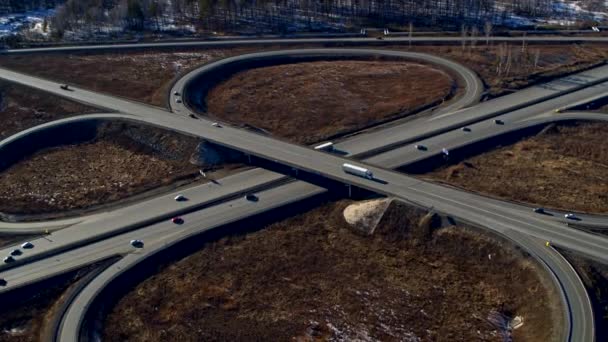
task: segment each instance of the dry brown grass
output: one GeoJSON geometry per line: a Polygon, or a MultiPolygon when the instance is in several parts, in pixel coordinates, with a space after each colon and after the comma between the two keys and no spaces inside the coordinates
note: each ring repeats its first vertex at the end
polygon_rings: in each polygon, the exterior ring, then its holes
{"type": "Polygon", "coordinates": [[[190,155],[194,152],[198,140],[162,130],[149,127],[139,127],[121,123],[114,123],[103,126],[94,141],[78,145],[64,146],[41,151],[17,163],[0,173],[0,211],[7,213],[22,214],[37,214],[75,209],[81,209],[117,201],[146,191],[178,182],[191,182],[199,178],[198,167],[189,162],[190,155]]]}
{"type": "Polygon", "coordinates": [[[164,51],[88,54],[90,53],[62,54],[47,54],[16,56],[0,56],[0,62],[3,67],[63,82],[79,85],[93,90],[125,97],[159,106],[166,106],[166,99],[170,86],[176,75],[175,63],[181,65],[182,72],[215,59],[221,58],[240,53],[255,51],[251,49],[210,50],[198,51],[164,51]]]}
{"type": "Polygon", "coordinates": [[[424,177],[445,182],[459,187],[504,199],[566,210],[600,213],[608,213],[608,147],[605,143],[605,136],[608,124],[604,123],[583,123],[576,125],[560,126],[512,145],[500,148],[468,159],[456,165],[447,166],[424,175],[424,177]]]}
{"type": "Polygon", "coordinates": [[[265,67],[240,72],[212,89],[208,97],[208,111],[211,115],[229,122],[249,125],[267,130],[276,135],[298,143],[309,144],[323,140],[332,136],[356,131],[380,121],[410,113],[424,105],[439,102],[451,95],[454,82],[445,72],[428,66],[406,62],[344,61],[320,61],[265,67]]]}
{"type": "Polygon", "coordinates": [[[584,44],[544,45],[527,45],[523,50],[521,43],[509,45],[491,45],[479,44],[473,48],[469,46],[464,50],[459,46],[414,46],[410,50],[435,54],[460,62],[477,72],[488,88],[488,94],[492,97],[500,96],[536,83],[548,81],[561,75],[581,70],[605,61],[608,56],[607,45],[584,44]],[[506,64],[506,56],[510,51],[511,57],[511,64],[507,71],[506,64]],[[535,60],[538,53],[538,61],[535,60]]]}
{"type": "Polygon", "coordinates": [[[418,335],[423,340],[451,341],[502,340],[486,319],[493,310],[524,316],[527,323],[514,334],[517,341],[546,341],[557,337],[560,313],[555,311],[557,295],[548,292],[538,274],[536,265],[492,239],[462,228],[454,227],[436,231],[426,238],[411,239],[411,229],[428,227],[425,222],[419,223],[424,213],[393,205],[374,236],[366,237],[353,233],[342,219],[342,210],[349,203],[344,201],[322,207],[271,225],[264,230],[242,236],[232,236],[207,244],[204,249],[172,265],[142,283],[119,302],[106,321],[104,339],[108,341],[155,341],[166,340],[197,341],[305,341],[372,337],[384,341],[395,341],[418,335]]]}
{"type": "Polygon", "coordinates": [[[0,82],[0,140],[18,132],[47,122],[67,117],[77,114],[91,113],[96,111],[95,109],[32,89],[27,87],[0,82]]]}

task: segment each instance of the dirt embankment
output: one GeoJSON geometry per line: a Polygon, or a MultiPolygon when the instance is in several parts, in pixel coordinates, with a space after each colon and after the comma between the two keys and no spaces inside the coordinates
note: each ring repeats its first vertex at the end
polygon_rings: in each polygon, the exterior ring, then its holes
{"type": "Polygon", "coordinates": [[[66,275],[59,276],[26,289],[20,289],[18,294],[9,293],[0,298],[2,309],[0,313],[0,342],[33,342],[49,340],[53,333],[52,328],[53,319],[68,297],[68,292],[74,289],[82,279],[97,268],[107,266],[107,261],[88,266],[66,275]]]}
{"type": "Polygon", "coordinates": [[[406,62],[387,61],[383,62],[367,61],[318,61],[258,68],[240,72],[212,89],[207,98],[208,114],[236,124],[246,124],[267,130],[276,135],[298,143],[309,144],[337,135],[355,131],[383,120],[401,116],[427,104],[438,102],[450,95],[455,82],[445,72],[428,66],[406,62]]]}
{"type": "Polygon", "coordinates": [[[68,101],[52,95],[26,87],[7,83],[5,82],[0,82],[0,140],[8,137],[20,131],[51,121],[64,118],[78,114],[83,114],[96,112],[96,109],[74,102],[68,101]]]}
{"type": "Polygon", "coordinates": [[[197,145],[198,139],[193,138],[151,127],[135,126],[123,123],[107,123],[100,126],[97,138],[92,141],[77,145],[63,146],[41,151],[17,163],[0,173],[0,211],[5,213],[20,214],[38,214],[84,208],[112,202],[164,186],[175,186],[194,181],[200,177],[199,168],[190,163],[190,157],[197,145]]]}
{"type": "Polygon", "coordinates": [[[599,213],[608,213],[608,147],[605,141],[606,132],[608,128],[608,123],[581,123],[574,125],[560,125],[510,146],[502,147],[428,173],[423,177],[448,183],[469,190],[504,199],[565,210],[599,213]]]}
{"type": "Polygon", "coordinates": [[[570,251],[562,250],[561,252],[573,266],[581,278],[588,292],[594,309],[595,327],[596,341],[604,341],[608,340],[608,266],[583,257],[570,251]]]}
{"type": "Polygon", "coordinates": [[[168,340],[293,341],[373,339],[395,341],[418,337],[424,340],[475,340],[502,341],[500,329],[488,321],[520,315],[524,317],[525,325],[514,332],[516,341],[547,341],[557,338],[560,316],[556,294],[548,292],[535,264],[490,238],[459,227],[430,231],[420,213],[400,207],[391,207],[374,235],[368,237],[353,233],[341,216],[347,201],[325,206],[271,225],[263,230],[241,236],[232,236],[208,243],[204,249],[168,267],[139,285],[119,302],[106,321],[104,341],[135,341],[168,340]]]}

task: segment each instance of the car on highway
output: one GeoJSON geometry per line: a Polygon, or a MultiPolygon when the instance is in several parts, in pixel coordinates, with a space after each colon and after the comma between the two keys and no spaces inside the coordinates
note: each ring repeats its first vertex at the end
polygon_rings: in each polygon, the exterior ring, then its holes
{"type": "Polygon", "coordinates": [[[184,223],[184,220],[180,217],[173,217],[172,220],[173,223],[176,224],[180,225],[184,223]]]}
{"type": "Polygon", "coordinates": [[[419,144],[418,144],[414,145],[414,146],[416,150],[425,151],[427,150],[427,147],[423,145],[419,144]]]}
{"type": "Polygon", "coordinates": [[[471,132],[471,129],[468,127],[462,127],[461,130],[465,132],[471,132]]]}
{"type": "Polygon", "coordinates": [[[14,256],[8,256],[3,259],[4,263],[10,263],[15,261],[16,260],[12,257],[14,256]]]}
{"type": "Polygon", "coordinates": [[[247,194],[245,197],[245,199],[249,201],[256,202],[259,200],[257,196],[254,194],[247,194]]]}
{"type": "Polygon", "coordinates": [[[212,124],[213,127],[221,128],[222,127],[219,123],[215,122],[213,123],[212,124]]]}
{"type": "Polygon", "coordinates": [[[567,213],[563,216],[567,219],[572,220],[579,220],[579,219],[575,214],[569,213],[567,213]]]}
{"type": "Polygon", "coordinates": [[[176,101],[175,102],[179,104],[182,103],[182,100],[178,98],[174,100],[176,101]]]}
{"type": "Polygon", "coordinates": [[[32,249],[34,246],[31,242],[27,241],[29,242],[25,242],[21,244],[21,247],[25,249],[32,249]]]}
{"type": "Polygon", "coordinates": [[[61,89],[66,90],[70,90],[69,87],[69,85],[65,84],[64,84],[60,86],[61,89]]]}
{"type": "Polygon", "coordinates": [[[174,199],[179,202],[182,201],[186,201],[187,199],[184,195],[180,194],[178,194],[174,199]]]}
{"type": "Polygon", "coordinates": [[[191,113],[190,112],[189,117],[194,119],[198,119],[198,118],[195,114],[191,113]]]}
{"type": "Polygon", "coordinates": [[[130,245],[136,248],[143,248],[144,246],[144,244],[142,240],[139,240],[135,239],[130,241],[130,245]]]}
{"type": "Polygon", "coordinates": [[[500,125],[504,125],[504,121],[499,119],[495,119],[494,122],[495,124],[500,125]]]}
{"type": "Polygon", "coordinates": [[[13,256],[18,256],[22,254],[22,251],[18,249],[13,249],[15,250],[12,250],[10,254],[13,256]]]}
{"type": "Polygon", "coordinates": [[[545,214],[545,209],[541,207],[537,207],[539,208],[534,208],[533,211],[534,213],[545,214]]]}
{"type": "Polygon", "coordinates": [[[0,279],[0,287],[5,287],[7,285],[7,281],[5,279],[1,278],[0,279]]]}
{"type": "Polygon", "coordinates": [[[174,94],[176,96],[180,96],[180,93],[177,91],[175,91],[174,94]]]}

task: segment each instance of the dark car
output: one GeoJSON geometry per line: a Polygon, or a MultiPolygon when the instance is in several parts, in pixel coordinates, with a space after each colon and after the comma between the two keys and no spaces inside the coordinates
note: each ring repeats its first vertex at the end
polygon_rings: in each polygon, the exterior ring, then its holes
{"type": "Polygon", "coordinates": [[[7,281],[5,279],[1,278],[0,279],[0,286],[3,287],[7,285],[7,281]]]}
{"type": "Polygon", "coordinates": [[[143,241],[139,240],[131,240],[130,242],[131,246],[135,247],[136,248],[143,248],[144,246],[144,245],[143,241]]]}
{"type": "Polygon", "coordinates": [[[172,222],[176,224],[180,225],[184,223],[184,220],[180,217],[174,217],[173,219],[172,217],[172,222]]]}
{"type": "Polygon", "coordinates": [[[541,207],[537,208],[535,208],[533,209],[534,213],[545,214],[545,209],[541,207]]]}
{"type": "Polygon", "coordinates": [[[257,202],[259,200],[257,196],[253,194],[248,194],[245,196],[246,200],[254,202],[257,202]]]}

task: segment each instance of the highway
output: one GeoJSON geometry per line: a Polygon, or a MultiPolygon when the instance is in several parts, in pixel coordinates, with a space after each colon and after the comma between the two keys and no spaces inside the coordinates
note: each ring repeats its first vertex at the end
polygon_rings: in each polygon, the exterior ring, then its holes
{"type": "MultiPolygon", "coordinates": [[[[10,54],[20,54],[66,52],[102,51],[106,50],[111,51],[158,48],[190,48],[194,47],[209,48],[215,48],[239,46],[281,45],[334,44],[350,44],[381,45],[418,43],[425,44],[433,43],[442,44],[459,44],[463,41],[462,37],[423,37],[419,36],[413,37],[388,37],[382,40],[375,38],[360,37],[338,38],[279,38],[257,39],[238,39],[191,41],[120,44],[52,47],[5,50],[1,53],[10,54]]],[[[502,42],[521,44],[522,40],[531,43],[554,43],[558,44],[569,43],[603,43],[608,42],[608,37],[596,36],[582,36],[578,37],[566,36],[528,36],[524,37],[489,37],[488,41],[493,43],[502,42]]],[[[479,43],[486,43],[486,37],[467,37],[463,39],[467,42],[475,41],[479,43]]]]}
{"type": "MultiPolygon", "coordinates": [[[[540,239],[527,238],[530,242],[524,247],[537,255],[556,275],[567,293],[580,292],[580,279],[557,258],[550,257],[551,253],[541,246],[545,239],[549,239],[562,246],[577,247],[579,251],[593,250],[592,256],[603,261],[607,245],[603,239],[592,241],[588,234],[574,231],[560,223],[532,215],[529,208],[505,206],[502,201],[490,201],[486,198],[458,190],[420,181],[385,169],[369,165],[378,179],[387,183],[373,182],[344,174],[339,166],[347,159],[226,126],[222,128],[211,127],[210,122],[203,119],[193,124],[193,120],[128,101],[89,92],[77,88],[67,96],[60,91],[55,83],[2,70],[0,77],[52,92],[111,110],[132,114],[121,118],[170,128],[205,138],[225,146],[229,146],[269,160],[276,160],[281,163],[350,184],[388,195],[395,196],[426,207],[433,207],[439,211],[479,226],[487,227],[507,236],[529,234],[540,239]],[[570,290],[562,284],[571,284],[570,290]]],[[[419,119],[425,124],[423,132],[417,131],[418,135],[432,135],[436,132],[453,133],[454,128],[465,122],[492,126],[490,118],[499,115],[504,115],[514,122],[531,117],[530,113],[520,113],[511,118],[514,102],[506,101],[502,106],[490,103],[504,98],[500,98],[480,105],[486,105],[487,109],[474,109],[478,106],[449,115],[439,112],[430,118],[419,119]]],[[[569,93],[578,100],[584,96],[597,97],[606,93],[605,85],[601,83],[607,68],[601,67],[586,74],[531,91],[520,100],[530,100],[530,95],[537,96],[538,105],[544,104],[553,110],[560,106],[569,93]],[[595,82],[599,85],[583,88],[582,83],[591,84],[595,82]],[[546,101],[556,101],[547,105],[546,101]]],[[[589,313],[584,298],[575,296],[567,298],[571,304],[574,330],[579,340],[591,340],[593,332],[593,318],[589,319],[589,313]]],[[[10,284],[21,280],[23,268],[17,267],[2,272],[2,277],[6,274],[10,284]]],[[[282,194],[270,204],[276,206],[293,198],[293,189],[282,194]]],[[[392,145],[409,141],[414,134],[407,132],[391,140],[392,145]]],[[[302,184],[312,193],[322,192],[322,189],[300,182],[293,182],[275,189],[302,184]]],[[[354,155],[362,153],[353,147],[339,146],[354,155]]],[[[535,115],[547,115],[546,111],[537,108],[530,111],[535,115]]],[[[94,254],[105,248],[99,246],[85,249],[94,254]]],[[[476,137],[477,132],[485,132],[477,127],[469,137],[476,137]]],[[[159,240],[165,243],[177,237],[170,236],[159,240]]],[[[201,210],[206,210],[223,206],[225,202],[201,210]]],[[[377,134],[381,130],[363,135],[374,141],[369,135],[377,134]]],[[[253,206],[264,206],[266,201],[262,200],[253,206]]],[[[34,275],[43,270],[49,274],[55,274],[42,267],[34,275]]],[[[408,162],[407,156],[400,160],[401,165],[408,162]]],[[[392,164],[378,164],[390,168],[392,164]]],[[[210,222],[204,227],[215,227],[210,222]]],[[[136,232],[149,231],[147,227],[136,232]]],[[[150,245],[156,246],[153,237],[150,245]]],[[[457,140],[445,142],[457,144],[457,140]]],[[[107,255],[108,249],[101,254],[107,255]]],[[[182,84],[188,84],[185,78],[182,84]]],[[[55,256],[60,260],[69,260],[55,256]]],[[[64,229],[53,234],[60,234],[64,229]]]]}

